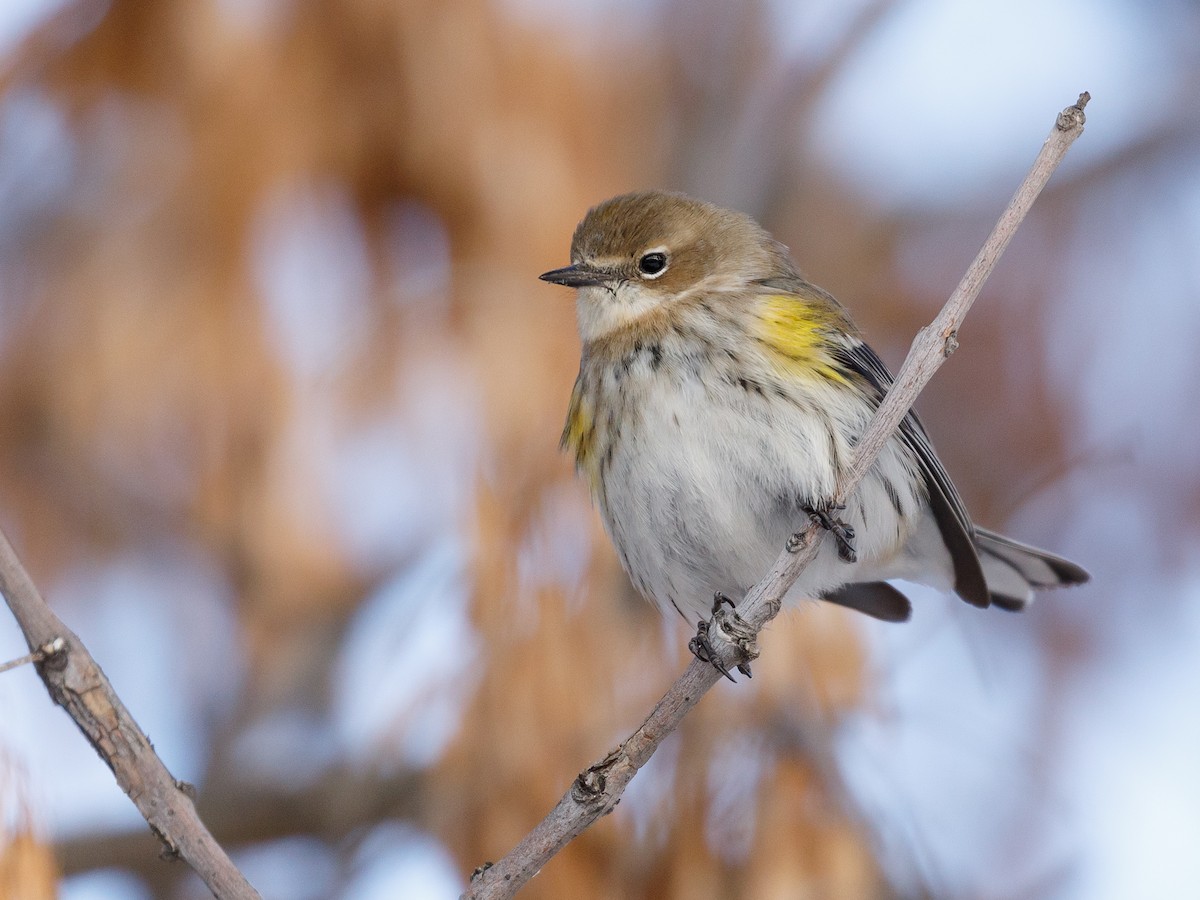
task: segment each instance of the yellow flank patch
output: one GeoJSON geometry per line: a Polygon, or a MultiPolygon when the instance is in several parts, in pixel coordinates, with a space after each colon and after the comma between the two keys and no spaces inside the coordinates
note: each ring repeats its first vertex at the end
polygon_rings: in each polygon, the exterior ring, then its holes
{"type": "Polygon", "coordinates": [[[760,301],[759,312],[760,338],[781,357],[779,361],[790,374],[807,374],[845,383],[846,379],[834,364],[828,348],[828,331],[836,327],[836,318],[829,310],[795,295],[768,295],[760,301]]]}
{"type": "Polygon", "coordinates": [[[594,414],[590,400],[585,397],[580,382],[577,381],[573,390],[566,421],[561,439],[562,446],[574,454],[577,468],[589,469],[594,454],[595,434],[594,414]]]}

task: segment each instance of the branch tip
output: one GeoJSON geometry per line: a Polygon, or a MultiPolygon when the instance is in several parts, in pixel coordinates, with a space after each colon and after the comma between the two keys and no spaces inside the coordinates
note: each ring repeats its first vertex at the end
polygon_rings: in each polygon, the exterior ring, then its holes
{"type": "Polygon", "coordinates": [[[1086,120],[1084,109],[1092,97],[1088,91],[1080,93],[1077,103],[1064,109],[1057,117],[1056,126],[1059,131],[1070,131],[1084,128],[1086,120]]]}

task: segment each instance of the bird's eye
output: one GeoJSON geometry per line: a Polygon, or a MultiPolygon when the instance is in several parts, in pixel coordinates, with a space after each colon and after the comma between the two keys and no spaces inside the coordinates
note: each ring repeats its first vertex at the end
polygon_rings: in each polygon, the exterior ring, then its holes
{"type": "Polygon", "coordinates": [[[665,253],[657,251],[647,253],[641,257],[638,263],[638,268],[641,274],[649,278],[655,278],[662,274],[667,268],[667,258],[665,253]]]}

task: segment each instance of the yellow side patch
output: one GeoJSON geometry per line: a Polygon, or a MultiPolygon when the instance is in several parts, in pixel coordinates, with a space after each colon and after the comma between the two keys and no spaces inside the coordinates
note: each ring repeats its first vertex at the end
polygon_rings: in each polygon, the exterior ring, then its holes
{"type": "Polygon", "coordinates": [[[765,344],[778,354],[781,365],[792,375],[813,375],[843,383],[848,380],[835,365],[829,351],[828,332],[837,326],[837,314],[795,295],[769,295],[760,300],[759,335],[765,344]]]}
{"type": "Polygon", "coordinates": [[[571,451],[575,457],[576,466],[581,469],[589,468],[593,456],[595,440],[594,414],[590,400],[585,397],[580,382],[577,381],[573,390],[566,421],[561,439],[562,447],[571,451]]]}

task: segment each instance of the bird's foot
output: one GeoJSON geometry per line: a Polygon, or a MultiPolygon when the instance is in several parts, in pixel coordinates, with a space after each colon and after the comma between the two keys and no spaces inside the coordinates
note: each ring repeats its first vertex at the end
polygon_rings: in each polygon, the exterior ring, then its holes
{"type": "MultiPolygon", "coordinates": [[[[714,620],[725,636],[739,648],[747,660],[738,664],[735,668],[748,678],[753,676],[748,661],[757,657],[759,652],[753,629],[737,614],[734,601],[718,591],[714,596],[712,609],[714,620]]],[[[697,633],[688,643],[689,651],[698,659],[711,665],[732,682],[736,681],[730,672],[721,662],[718,654],[710,639],[710,622],[700,621],[697,626],[697,633]]]]}
{"type": "Polygon", "coordinates": [[[825,503],[818,505],[804,506],[803,509],[813,521],[832,534],[837,542],[839,558],[848,563],[853,563],[857,561],[857,553],[854,545],[855,533],[854,528],[835,515],[845,510],[845,506],[840,504],[825,503]]]}

